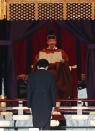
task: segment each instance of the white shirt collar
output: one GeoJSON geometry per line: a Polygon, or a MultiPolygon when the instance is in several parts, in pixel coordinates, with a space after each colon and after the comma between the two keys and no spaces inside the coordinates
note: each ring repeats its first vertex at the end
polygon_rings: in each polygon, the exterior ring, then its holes
{"type": "Polygon", "coordinates": [[[42,68],[38,68],[41,69],[46,69],[44,67],[40,67],[42,68]]]}

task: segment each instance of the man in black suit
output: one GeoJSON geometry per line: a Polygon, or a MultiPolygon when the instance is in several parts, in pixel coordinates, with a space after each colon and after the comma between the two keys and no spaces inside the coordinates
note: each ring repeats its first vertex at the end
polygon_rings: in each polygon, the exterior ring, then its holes
{"type": "Polygon", "coordinates": [[[38,70],[37,71],[32,73],[29,77],[28,82],[28,92],[27,90],[28,98],[28,107],[32,108],[33,122],[33,127],[35,128],[39,128],[45,130],[49,130],[50,128],[50,122],[51,116],[51,112],[53,112],[54,108],[56,105],[56,86],[55,77],[53,73],[47,71],[48,67],[49,64],[47,60],[43,59],[41,59],[37,62],[37,66],[38,70]]]}

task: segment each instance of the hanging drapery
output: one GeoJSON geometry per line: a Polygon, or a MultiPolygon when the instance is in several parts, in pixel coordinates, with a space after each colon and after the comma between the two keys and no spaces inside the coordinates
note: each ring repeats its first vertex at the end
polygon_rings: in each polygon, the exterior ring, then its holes
{"type": "MultiPolygon", "coordinates": [[[[15,70],[13,57],[12,42],[7,40],[4,40],[0,41],[0,46],[4,47],[4,50],[7,46],[7,51],[6,49],[7,54],[3,55],[6,57],[3,58],[4,62],[2,64],[2,60],[0,63],[2,67],[2,72],[3,70],[1,78],[1,80],[4,76],[5,83],[4,81],[5,91],[5,95],[9,98],[17,98],[16,83],[16,79],[15,70]]],[[[2,56],[0,57],[4,57],[2,55],[4,54],[0,54],[2,56]]]]}
{"type": "MultiPolygon", "coordinates": [[[[78,39],[79,39],[81,43],[84,43],[88,45],[88,47],[90,47],[90,44],[91,45],[95,45],[95,39],[94,34],[95,36],[95,21],[90,21],[86,20],[88,21],[64,21],[64,22],[62,21],[58,21],[58,23],[60,26],[65,28],[73,35],[78,39]]],[[[95,98],[95,94],[93,94],[93,91],[95,87],[94,84],[95,86],[95,79],[94,81],[95,77],[93,75],[94,73],[95,72],[94,69],[94,64],[92,63],[95,63],[95,57],[94,52],[95,54],[94,46],[91,46],[92,50],[91,48],[90,50],[90,48],[88,50],[86,64],[86,82],[87,90],[88,98],[93,98],[91,99],[95,98]],[[92,75],[93,77],[93,78],[92,80],[92,75]],[[93,65],[93,69],[92,67],[93,65]]],[[[94,101],[92,104],[93,105],[95,105],[94,101]]]]}
{"type": "MultiPolygon", "coordinates": [[[[11,38],[17,41],[28,38],[29,40],[29,36],[31,40],[31,36],[32,38],[31,52],[31,56],[30,57],[32,58],[31,61],[33,63],[35,56],[39,51],[40,50],[47,47],[47,39],[48,31],[47,22],[49,21],[44,21],[44,23],[43,21],[41,25],[41,21],[38,26],[38,30],[35,31],[35,26],[37,26],[35,22],[34,27],[31,22],[30,26],[28,23],[29,26],[25,26],[25,28],[22,30],[21,30],[25,23],[23,24],[22,24],[19,22],[21,24],[16,23],[15,21],[12,26],[12,30],[14,30],[14,32],[19,32],[19,29],[21,33],[19,34],[23,34],[23,31],[24,30],[27,30],[27,35],[28,34],[30,35],[28,36],[26,36],[26,34],[20,36],[23,36],[18,38],[18,34],[19,33],[14,33],[17,34],[16,36],[13,36],[13,32],[11,38]],[[34,32],[32,33],[33,30],[31,29],[34,29],[34,32]],[[20,27],[20,24],[22,25],[20,27]],[[17,28],[18,26],[19,26],[19,28],[17,28]],[[26,28],[28,27],[28,29],[26,28]],[[16,26],[17,24],[17,27],[16,26]],[[23,37],[24,36],[26,37],[23,37]]],[[[19,66],[21,70],[20,69],[20,73],[23,68],[23,64],[24,64],[26,63],[22,63],[24,62],[26,58],[24,55],[24,58],[24,59],[23,58],[19,61],[20,58],[22,54],[20,51],[20,54],[19,59],[17,56],[18,61],[20,62],[17,62],[22,64],[22,67],[20,64],[19,66]],[[24,60],[24,61],[21,61],[23,60],[24,60]]],[[[56,22],[53,22],[52,25],[53,30],[55,33],[58,39],[58,35],[56,33],[56,22]]],[[[74,94],[73,92],[74,97],[77,97],[77,89],[75,85],[74,94]]],[[[23,41],[19,43],[18,45],[18,47],[20,43],[22,43],[22,47],[21,45],[22,48],[26,46],[23,45],[29,44],[24,42],[26,41],[23,41]]],[[[77,81],[76,79],[73,83],[74,83],[74,86],[77,82],[77,81]]],[[[16,42],[14,48],[15,47],[17,46],[16,43],[17,44],[16,42]]],[[[26,51],[24,49],[24,54],[25,54],[26,51]]],[[[74,50],[73,50],[74,52],[76,51],[74,50]]],[[[24,73],[23,70],[22,73],[24,73]]],[[[66,47],[67,48],[69,45],[66,47]]],[[[18,66],[17,63],[16,65],[18,66]]],[[[26,31],[24,31],[25,33],[26,31]]],[[[61,46],[60,44],[59,46],[61,46]]]]}
{"type": "MultiPolygon", "coordinates": [[[[88,47],[88,49],[86,61],[86,78],[87,90],[88,98],[92,99],[95,98],[95,44],[89,44],[88,47]]],[[[91,106],[95,106],[95,102],[89,102],[90,107],[91,106]]]]}
{"type": "MultiPolygon", "coordinates": [[[[88,45],[89,44],[94,44],[95,42],[94,33],[95,35],[95,21],[75,21],[69,20],[71,21],[56,21],[59,26],[60,24],[60,26],[65,28],[67,30],[74,36],[79,40],[80,40],[81,43],[84,43],[88,45]]],[[[30,22],[26,21],[22,22],[18,21],[13,22],[15,21],[11,22],[11,26],[10,39],[12,42],[15,41],[19,41],[30,38],[32,34],[33,34],[43,27],[47,22],[48,21],[40,21],[34,22],[36,21],[32,22],[34,21],[30,22]]],[[[89,52],[87,56],[86,68],[87,72],[86,77],[87,75],[87,82],[92,83],[93,83],[94,86],[94,84],[91,79],[90,78],[89,74],[88,72],[93,68],[90,65],[89,60],[92,59],[93,59],[94,62],[94,56],[90,55],[90,54],[94,53],[94,48],[93,51],[90,49],[87,51],[89,52]],[[89,68],[88,66],[89,64],[89,68]]],[[[87,84],[87,89],[89,90],[93,90],[91,85],[90,87],[90,84],[87,84]]],[[[90,92],[90,95],[88,90],[88,98],[94,98],[93,94],[92,97],[90,92]]],[[[93,70],[92,72],[92,77],[93,75],[93,70]]],[[[8,36],[7,37],[8,39],[8,36]]]]}
{"type": "Polygon", "coordinates": [[[11,24],[10,39],[12,41],[19,41],[24,40],[30,37],[32,37],[30,36],[34,33],[44,25],[47,21],[13,21],[11,24]]]}

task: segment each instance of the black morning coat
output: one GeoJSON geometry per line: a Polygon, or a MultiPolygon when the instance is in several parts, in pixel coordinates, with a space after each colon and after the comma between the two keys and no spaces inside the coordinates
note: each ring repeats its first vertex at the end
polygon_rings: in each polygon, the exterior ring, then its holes
{"type": "Polygon", "coordinates": [[[50,124],[50,123],[47,122],[50,121],[51,115],[52,107],[55,107],[56,105],[56,85],[55,78],[54,74],[43,69],[39,69],[38,71],[34,72],[30,75],[29,74],[27,89],[28,89],[27,92],[28,103],[28,107],[31,107],[32,108],[33,122],[33,126],[36,127],[40,128],[45,126],[47,123],[50,124]]]}

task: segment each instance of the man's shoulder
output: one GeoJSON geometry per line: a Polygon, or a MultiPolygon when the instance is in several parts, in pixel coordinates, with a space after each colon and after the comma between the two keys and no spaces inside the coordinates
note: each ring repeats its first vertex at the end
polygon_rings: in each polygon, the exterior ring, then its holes
{"type": "Polygon", "coordinates": [[[48,71],[46,72],[50,75],[48,76],[55,77],[54,73],[48,71]]]}
{"type": "Polygon", "coordinates": [[[31,78],[36,78],[34,77],[39,76],[44,77],[42,76],[47,77],[49,78],[54,77],[54,74],[53,73],[48,71],[49,70],[43,70],[41,71],[37,70],[37,71],[32,74],[31,73],[31,78]]]}
{"type": "Polygon", "coordinates": [[[36,72],[33,72],[29,74],[28,77],[31,78],[35,75],[36,72]]]}
{"type": "Polygon", "coordinates": [[[42,71],[44,74],[51,75],[51,76],[55,74],[54,73],[47,71],[49,70],[44,70],[44,72],[42,71]]]}

